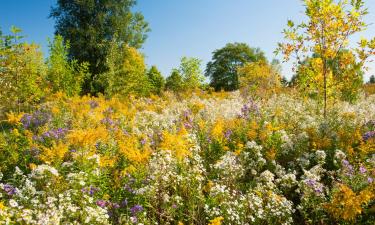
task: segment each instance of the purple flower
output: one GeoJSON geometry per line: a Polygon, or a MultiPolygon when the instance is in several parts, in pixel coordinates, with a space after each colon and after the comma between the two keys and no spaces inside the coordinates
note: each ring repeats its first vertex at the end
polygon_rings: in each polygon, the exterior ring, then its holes
{"type": "Polygon", "coordinates": [[[16,194],[16,188],[9,184],[5,184],[3,187],[3,189],[8,195],[12,195],[16,194]]]}
{"type": "Polygon", "coordinates": [[[41,111],[36,111],[32,114],[24,114],[20,121],[25,129],[37,128],[44,125],[45,124],[50,121],[51,117],[51,114],[47,112],[41,111]]]}
{"type": "Polygon", "coordinates": [[[138,220],[137,217],[133,216],[131,217],[130,218],[131,222],[135,224],[135,222],[136,224],[138,220]]]}
{"type": "Polygon", "coordinates": [[[146,138],[145,140],[144,138],[140,141],[141,145],[145,145],[146,143],[146,138]]]}
{"type": "Polygon", "coordinates": [[[134,206],[130,209],[130,210],[133,215],[137,214],[139,212],[143,211],[143,207],[140,205],[136,205],[134,206]]]}
{"type": "Polygon", "coordinates": [[[370,132],[366,132],[363,136],[364,137],[362,137],[364,141],[366,141],[370,139],[371,138],[375,137],[375,131],[368,131],[370,132]]]}
{"type": "Polygon", "coordinates": [[[373,178],[369,177],[368,176],[367,180],[370,185],[373,181],[373,178]]]}
{"type": "Polygon", "coordinates": [[[122,207],[126,207],[128,204],[128,203],[127,199],[126,199],[122,201],[121,204],[122,207]]]}
{"type": "Polygon", "coordinates": [[[230,140],[230,138],[233,132],[230,130],[230,129],[226,131],[224,135],[224,137],[228,140],[230,140]]]}
{"type": "Polygon", "coordinates": [[[92,99],[89,103],[89,104],[91,108],[92,109],[93,109],[99,106],[99,103],[93,100],[92,99]]]}
{"type": "Polygon", "coordinates": [[[120,206],[118,203],[117,203],[112,203],[112,208],[116,209],[121,207],[120,206]]]}
{"type": "Polygon", "coordinates": [[[104,208],[106,207],[107,203],[105,200],[97,200],[96,203],[99,207],[104,208]]]}
{"type": "Polygon", "coordinates": [[[365,167],[361,165],[359,169],[360,173],[363,174],[367,172],[367,169],[365,167]]]}

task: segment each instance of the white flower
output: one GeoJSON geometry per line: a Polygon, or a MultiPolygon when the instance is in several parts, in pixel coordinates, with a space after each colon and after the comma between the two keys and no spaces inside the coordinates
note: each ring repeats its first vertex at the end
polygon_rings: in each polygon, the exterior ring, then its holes
{"type": "Polygon", "coordinates": [[[18,206],[18,204],[14,199],[10,199],[12,200],[9,200],[9,205],[14,208],[18,206]]]}

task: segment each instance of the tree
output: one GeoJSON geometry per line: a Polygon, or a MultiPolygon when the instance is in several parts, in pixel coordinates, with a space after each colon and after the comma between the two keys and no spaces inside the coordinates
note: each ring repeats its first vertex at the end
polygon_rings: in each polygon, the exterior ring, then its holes
{"type": "Polygon", "coordinates": [[[143,55],[136,50],[135,48],[124,45],[118,46],[116,41],[113,41],[111,46],[107,60],[107,65],[110,70],[97,78],[102,85],[107,87],[105,93],[107,96],[111,97],[117,95],[123,96],[132,95],[141,96],[145,96],[149,94],[150,86],[148,78],[146,74],[146,68],[143,55]]]}
{"type": "Polygon", "coordinates": [[[1,89],[0,96],[0,103],[4,111],[26,111],[43,98],[45,94],[45,85],[46,67],[45,67],[43,55],[38,45],[34,44],[28,44],[20,41],[22,37],[18,35],[21,31],[19,28],[13,27],[11,29],[12,34],[10,35],[0,36],[0,85],[1,89]]]}
{"type": "Polygon", "coordinates": [[[371,75],[368,83],[371,84],[375,84],[375,75],[371,75]]]}
{"type": "Polygon", "coordinates": [[[201,87],[203,80],[204,82],[204,77],[201,68],[201,60],[194,58],[183,57],[181,60],[180,65],[178,70],[182,77],[183,83],[183,89],[187,91],[196,89],[201,87]]]}
{"type": "Polygon", "coordinates": [[[210,85],[215,88],[216,92],[223,89],[227,91],[237,90],[239,87],[239,83],[237,71],[237,68],[249,62],[266,61],[264,54],[259,48],[250,48],[247,44],[243,43],[229,43],[224,47],[220,49],[214,50],[212,60],[207,65],[205,75],[210,78],[210,85]]]}
{"type": "Polygon", "coordinates": [[[180,73],[177,69],[173,69],[171,74],[166,80],[166,86],[165,86],[167,90],[173,91],[175,92],[179,92],[183,90],[183,81],[182,77],[180,73]]]}
{"type": "Polygon", "coordinates": [[[48,82],[52,91],[55,92],[61,91],[70,96],[78,95],[81,90],[81,86],[84,79],[87,75],[87,71],[88,67],[87,63],[80,64],[75,60],[68,61],[68,53],[70,46],[68,41],[64,46],[63,38],[57,34],[52,42],[49,43],[50,54],[47,63],[48,68],[47,79],[48,82]]]}
{"type": "Polygon", "coordinates": [[[276,66],[268,63],[264,61],[254,62],[246,63],[243,67],[238,68],[238,72],[240,81],[240,90],[242,95],[246,96],[266,98],[273,94],[275,94],[281,86],[281,77],[280,72],[276,66]]]}
{"type": "Polygon", "coordinates": [[[151,93],[160,95],[162,92],[165,86],[165,80],[161,73],[159,71],[156,66],[152,66],[147,73],[150,85],[150,91],[151,93]]]}
{"type": "Polygon", "coordinates": [[[339,84],[344,80],[351,80],[353,77],[348,76],[348,73],[342,73],[343,70],[336,70],[329,64],[335,62],[339,67],[349,71],[354,69],[363,68],[369,57],[375,54],[375,38],[370,41],[363,39],[359,42],[359,47],[344,51],[344,49],[349,49],[349,39],[352,35],[364,30],[368,26],[363,22],[363,18],[367,13],[367,9],[364,8],[363,0],[351,0],[350,3],[345,0],[336,1],[334,0],[304,0],[306,7],[305,13],[308,19],[308,23],[302,23],[296,26],[292,21],[288,21],[288,28],[283,31],[286,43],[280,43],[276,51],[277,53],[281,52],[284,56],[284,61],[289,61],[292,55],[296,57],[295,68],[301,65],[306,58],[314,54],[317,56],[311,60],[312,68],[306,75],[304,79],[305,84],[315,89],[318,99],[322,99],[324,109],[323,113],[325,118],[327,114],[327,102],[330,98],[334,99],[335,92],[334,87],[339,84]],[[347,65],[354,65],[358,68],[353,67],[348,69],[347,65]]]}
{"type": "Polygon", "coordinates": [[[95,76],[108,71],[106,64],[106,59],[109,53],[110,46],[112,41],[116,40],[117,44],[125,44],[136,49],[140,48],[146,39],[146,34],[149,30],[148,24],[144,20],[142,14],[132,12],[131,8],[136,4],[136,0],[57,0],[57,6],[52,8],[50,16],[56,20],[55,26],[57,35],[61,35],[65,41],[69,41],[71,46],[69,50],[69,59],[78,59],[78,63],[88,62],[91,75],[85,82],[83,89],[84,93],[90,93],[104,92],[99,87],[95,87],[92,82],[95,76]]]}

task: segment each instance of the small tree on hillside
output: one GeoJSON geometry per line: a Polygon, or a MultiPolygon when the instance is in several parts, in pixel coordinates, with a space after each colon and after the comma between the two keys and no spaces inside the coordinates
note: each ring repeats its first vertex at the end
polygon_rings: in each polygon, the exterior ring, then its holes
{"type": "Polygon", "coordinates": [[[68,61],[68,53],[70,46],[68,41],[65,45],[62,36],[56,35],[52,43],[51,41],[49,46],[50,50],[50,55],[47,61],[48,70],[47,77],[48,82],[50,87],[53,92],[57,92],[60,91],[65,93],[69,96],[72,96],[80,94],[82,84],[84,80],[88,73],[88,64],[86,63],[79,64],[76,60],[68,61]]]}
{"type": "Polygon", "coordinates": [[[284,56],[284,61],[289,61],[292,56],[296,58],[295,69],[309,56],[315,53],[317,57],[312,59],[313,70],[308,73],[305,80],[306,84],[315,89],[320,99],[323,99],[325,118],[327,114],[327,101],[334,97],[335,91],[334,86],[346,80],[350,85],[353,78],[339,70],[335,70],[330,67],[330,62],[337,61],[339,68],[344,68],[351,64],[355,64],[359,67],[363,67],[369,56],[375,54],[375,38],[370,41],[363,39],[361,40],[358,48],[350,49],[349,48],[349,37],[365,29],[367,25],[363,22],[363,18],[367,13],[362,0],[351,0],[350,3],[346,0],[334,1],[336,0],[304,0],[306,7],[305,13],[308,18],[308,22],[295,25],[292,21],[288,21],[288,28],[283,31],[287,43],[280,43],[276,52],[281,52],[284,56]],[[348,51],[342,52],[343,49],[349,49],[348,51]]]}
{"type": "Polygon", "coordinates": [[[39,46],[35,44],[29,44],[20,41],[22,37],[18,35],[22,30],[12,26],[11,30],[12,34],[10,35],[0,36],[0,106],[2,106],[4,111],[26,111],[41,100],[45,94],[45,85],[46,69],[43,56],[39,46]]]}
{"type": "Polygon", "coordinates": [[[147,75],[149,80],[150,86],[150,91],[151,93],[160,95],[163,90],[165,86],[165,80],[161,73],[159,71],[156,66],[153,66],[148,70],[147,75]]]}

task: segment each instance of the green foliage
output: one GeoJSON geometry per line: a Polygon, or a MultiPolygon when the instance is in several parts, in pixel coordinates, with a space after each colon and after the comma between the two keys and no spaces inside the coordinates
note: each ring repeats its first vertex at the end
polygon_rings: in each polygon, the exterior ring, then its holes
{"type": "Polygon", "coordinates": [[[49,43],[50,55],[47,61],[48,69],[47,79],[52,92],[64,92],[67,96],[71,96],[78,95],[81,90],[81,86],[87,74],[88,67],[87,63],[79,64],[75,59],[69,62],[68,55],[69,50],[70,46],[68,41],[64,46],[63,37],[58,35],[54,39],[54,41],[49,43]]]}
{"type": "Polygon", "coordinates": [[[368,83],[371,84],[375,84],[375,75],[371,75],[368,83]]]}
{"type": "Polygon", "coordinates": [[[227,91],[237,90],[239,87],[239,80],[237,72],[237,68],[244,65],[245,63],[249,62],[266,61],[264,54],[259,48],[250,48],[247,44],[243,43],[229,43],[224,47],[220,49],[215,50],[213,53],[212,61],[207,64],[206,72],[205,75],[210,78],[211,82],[211,86],[215,88],[216,92],[223,89],[227,91]]]}
{"type": "Polygon", "coordinates": [[[180,73],[177,69],[173,69],[172,73],[171,74],[166,80],[166,89],[169,90],[176,92],[179,92],[183,90],[183,79],[180,73]]]}
{"type": "Polygon", "coordinates": [[[116,42],[114,41],[111,46],[110,52],[107,59],[108,72],[98,76],[98,83],[105,87],[105,94],[110,97],[117,95],[125,96],[130,95],[145,96],[149,94],[150,90],[150,83],[148,78],[146,74],[146,67],[144,62],[144,58],[135,48],[126,46],[118,46],[116,42]]]}
{"type": "Polygon", "coordinates": [[[165,85],[165,80],[161,73],[159,71],[156,66],[152,66],[147,73],[150,85],[150,91],[151,93],[160,95],[164,89],[165,85]]]}
{"type": "Polygon", "coordinates": [[[204,79],[201,69],[201,60],[194,58],[182,57],[181,61],[178,69],[173,69],[172,73],[166,80],[166,89],[171,90],[175,92],[187,91],[191,91],[202,87],[204,79]]]}
{"type": "Polygon", "coordinates": [[[1,89],[0,96],[0,110],[9,111],[26,111],[36,103],[40,101],[45,94],[44,92],[46,71],[43,56],[38,45],[32,44],[28,44],[24,42],[20,42],[21,36],[18,35],[20,28],[11,27],[12,35],[0,36],[0,43],[0,85],[1,89]]]}
{"type": "Polygon", "coordinates": [[[202,75],[201,66],[201,60],[194,58],[183,57],[180,62],[179,71],[182,76],[183,82],[183,86],[184,90],[193,90],[201,87],[201,85],[204,80],[204,76],[202,75]]]}
{"type": "Polygon", "coordinates": [[[100,88],[93,85],[93,78],[99,74],[107,72],[106,59],[109,53],[111,44],[115,39],[118,44],[125,44],[135,48],[140,48],[146,39],[146,34],[149,30],[148,24],[144,20],[142,14],[132,12],[131,8],[136,4],[136,0],[105,0],[101,1],[91,0],[57,0],[57,6],[52,8],[50,16],[56,20],[56,33],[62,36],[66,42],[69,39],[71,47],[69,50],[69,55],[70,59],[77,59],[79,63],[88,62],[90,66],[89,69],[92,76],[88,79],[86,79],[83,88],[84,93],[92,93],[103,92],[100,88]]]}

